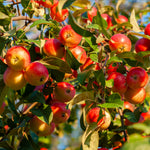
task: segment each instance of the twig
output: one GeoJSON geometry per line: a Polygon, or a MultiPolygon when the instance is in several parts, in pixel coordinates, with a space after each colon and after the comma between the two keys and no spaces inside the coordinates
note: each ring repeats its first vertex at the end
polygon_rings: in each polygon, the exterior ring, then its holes
{"type": "Polygon", "coordinates": [[[16,17],[12,17],[12,19],[10,20],[14,21],[25,20],[30,20],[28,21],[33,22],[39,20],[39,19],[27,17],[25,16],[18,16],[16,17]]]}
{"type": "Polygon", "coordinates": [[[127,136],[126,132],[124,128],[124,120],[122,119],[124,119],[122,111],[122,109],[118,108],[120,109],[118,109],[121,120],[121,125],[122,123],[123,130],[125,141],[127,141],[127,136]]]}
{"type": "Polygon", "coordinates": [[[38,103],[39,102],[35,102],[27,108],[28,109],[24,111],[23,114],[24,115],[28,114],[33,107],[35,107],[38,103]]]}
{"type": "Polygon", "coordinates": [[[21,16],[20,9],[19,10],[18,0],[16,0],[17,5],[18,15],[21,16]]]}

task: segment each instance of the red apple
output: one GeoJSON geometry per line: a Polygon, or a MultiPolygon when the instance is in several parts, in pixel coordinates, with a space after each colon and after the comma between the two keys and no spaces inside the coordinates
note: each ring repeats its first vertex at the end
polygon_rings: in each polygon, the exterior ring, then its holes
{"type": "Polygon", "coordinates": [[[135,50],[138,54],[138,52],[146,51],[150,51],[150,43],[149,45],[150,41],[150,40],[149,40],[145,38],[142,38],[138,40],[135,45],[135,50]]]}
{"type": "Polygon", "coordinates": [[[62,9],[60,13],[58,10],[58,5],[59,1],[56,1],[58,2],[54,4],[51,8],[51,10],[50,15],[52,19],[58,21],[56,22],[61,22],[65,20],[66,20],[67,16],[68,18],[69,13],[68,9],[62,9]]]}
{"type": "Polygon", "coordinates": [[[4,112],[6,104],[5,103],[4,101],[0,107],[0,115],[4,112]]]}
{"type": "Polygon", "coordinates": [[[56,124],[64,123],[65,122],[69,119],[70,115],[70,110],[66,108],[66,104],[64,103],[58,102],[54,102],[51,106],[51,107],[53,114],[53,120],[52,121],[56,124]]]}
{"type": "Polygon", "coordinates": [[[55,56],[61,58],[64,56],[65,50],[65,49],[61,42],[57,39],[48,39],[45,43],[43,49],[44,53],[48,56],[55,56]]]}
{"type": "Polygon", "coordinates": [[[30,62],[30,66],[29,64],[25,71],[24,76],[27,82],[32,85],[35,86],[43,85],[47,81],[49,77],[49,73],[46,67],[42,64],[38,62],[32,62],[31,64],[30,62]]]}
{"type": "Polygon", "coordinates": [[[133,89],[140,88],[144,87],[148,82],[148,75],[147,73],[143,68],[139,67],[132,67],[127,74],[126,81],[129,87],[133,89]]]}
{"type": "Polygon", "coordinates": [[[108,26],[107,27],[108,30],[113,24],[112,25],[112,20],[110,16],[107,14],[101,14],[102,18],[106,20],[108,26]]]}
{"type": "Polygon", "coordinates": [[[93,64],[94,64],[94,70],[100,70],[101,68],[100,69],[99,63],[94,63],[94,61],[93,61],[88,57],[83,65],[81,66],[80,67],[81,72],[84,70],[89,66],[93,64]]]}
{"type": "Polygon", "coordinates": [[[40,48],[37,46],[35,46],[35,51],[36,53],[40,53],[40,48]]]}
{"type": "Polygon", "coordinates": [[[92,22],[93,18],[93,17],[97,15],[97,8],[96,7],[92,7],[90,11],[87,12],[88,19],[92,22]]]}
{"type": "Polygon", "coordinates": [[[40,150],[49,150],[46,148],[40,148],[40,150]]]}
{"type": "Polygon", "coordinates": [[[109,42],[109,47],[111,51],[116,51],[116,53],[118,53],[127,52],[131,50],[131,41],[130,40],[126,35],[118,33],[118,34],[113,35],[110,39],[109,42]]]}
{"type": "Polygon", "coordinates": [[[106,70],[108,75],[112,73],[113,72],[117,72],[117,70],[119,67],[119,63],[111,63],[107,68],[106,70]]]}
{"type": "Polygon", "coordinates": [[[146,25],[144,32],[145,34],[150,36],[150,23],[146,25]]]}
{"type": "Polygon", "coordinates": [[[127,109],[133,112],[134,112],[134,109],[132,104],[127,101],[124,101],[124,109],[127,109]]]}
{"type": "Polygon", "coordinates": [[[21,46],[14,46],[10,48],[7,52],[5,57],[7,65],[14,70],[19,71],[21,71],[27,67],[30,63],[31,59],[30,60],[30,55],[29,51],[25,48],[21,46]]]}
{"type": "Polygon", "coordinates": [[[30,121],[30,129],[34,132],[39,136],[48,136],[53,133],[55,128],[55,124],[52,122],[51,121],[50,125],[45,122],[41,120],[36,116],[34,116],[30,121]]]}
{"type": "Polygon", "coordinates": [[[108,76],[107,80],[113,79],[114,80],[114,84],[112,88],[113,91],[116,92],[120,93],[121,95],[124,94],[127,89],[126,78],[124,75],[118,72],[113,72],[108,76]]]}
{"type": "Polygon", "coordinates": [[[116,22],[119,24],[123,23],[128,22],[128,18],[123,15],[118,15],[118,18],[116,18],[116,22]]]}
{"type": "Polygon", "coordinates": [[[93,123],[97,123],[97,125],[99,129],[100,130],[104,130],[108,128],[110,126],[111,120],[110,114],[104,110],[102,110],[102,115],[103,115],[101,119],[98,121],[98,120],[100,117],[100,107],[95,107],[91,109],[90,109],[86,115],[86,120],[89,125],[93,123]]]}
{"type": "Polygon", "coordinates": [[[145,120],[150,120],[150,109],[146,112],[142,112],[141,115],[142,116],[143,116],[145,120]]]}
{"type": "Polygon", "coordinates": [[[65,26],[60,30],[59,35],[59,39],[63,45],[67,46],[72,48],[76,46],[81,42],[82,36],[78,34],[72,29],[71,25],[67,25],[65,26]]]}
{"type": "Polygon", "coordinates": [[[67,82],[61,82],[57,83],[57,84],[53,91],[54,99],[55,99],[61,102],[67,102],[71,100],[75,95],[76,91],[74,87],[74,86],[67,82]]]}
{"type": "Polygon", "coordinates": [[[16,71],[8,67],[4,73],[3,78],[5,84],[9,87],[14,90],[19,90],[25,86],[27,82],[26,81],[24,77],[24,72],[22,71],[16,71]]]}
{"type": "Polygon", "coordinates": [[[87,58],[86,52],[81,46],[77,46],[73,48],[70,48],[70,50],[76,59],[82,64],[84,64],[87,58]]]}
{"type": "Polygon", "coordinates": [[[132,90],[129,86],[124,94],[125,100],[133,104],[139,104],[143,103],[146,96],[146,93],[144,88],[133,89],[132,90]]]}
{"type": "Polygon", "coordinates": [[[109,150],[106,148],[98,148],[98,150],[109,150]]]}

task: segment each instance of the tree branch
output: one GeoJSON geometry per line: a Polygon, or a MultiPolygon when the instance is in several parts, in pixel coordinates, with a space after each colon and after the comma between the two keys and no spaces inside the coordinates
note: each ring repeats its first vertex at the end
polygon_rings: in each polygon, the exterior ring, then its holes
{"type": "Polygon", "coordinates": [[[30,20],[28,21],[33,22],[39,20],[39,19],[27,17],[28,16],[18,16],[16,17],[12,17],[11,21],[12,20],[13,21],[26,20],[30,20]]]}

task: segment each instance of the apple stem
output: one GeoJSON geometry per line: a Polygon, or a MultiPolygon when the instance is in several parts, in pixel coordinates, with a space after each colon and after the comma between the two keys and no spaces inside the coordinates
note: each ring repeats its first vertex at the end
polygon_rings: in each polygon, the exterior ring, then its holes
{"type": "Polygon", "coordinates": [[[25,115],[29,113],[32,108],[38,104],[38,102],[35,102],[29,106],[26,110],[26,111],[23,112],[23,115],[25,115]]]}
{"type": "Polygon", "coordinates": [[[124,119],[123,121],[124,117],[122,111],[123,110],[119,108],[118,110],[121,120],[121,122],[123,130],[125,141],[126,143],[127,139],[127,135],[126,132],[124,128],[124,119]]]}

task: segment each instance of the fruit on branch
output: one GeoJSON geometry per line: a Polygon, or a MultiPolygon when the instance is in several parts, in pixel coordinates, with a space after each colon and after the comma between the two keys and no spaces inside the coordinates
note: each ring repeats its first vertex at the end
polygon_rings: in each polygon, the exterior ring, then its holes
{"type": "Polygon", "coordinates": [[[123,23],[128,22],[128,18],[123,15],[118,15],[118,18],[116,18],[116,22],[119,24],[123,23]]]}
{"type": "Polygon", "coordinates": [[[40,150],[49,150],[46,148],[40,148],[40,150]]]}
{"type": "Polygon", "coordinates": [[[5,57],[7,65],[12,68],[12,69],[17,71],[21,71],[27,67],[30,63],[31,60],[29,51],[25,48],[21,46],[14,46],[9,49],[8,50],[5,57]]]}
{"type": "Polygon", "coordinates": [[[30,64],[26,69],[24,75],[25,78],[28,83],[34,86],[38,86],[43,84],[46,83],[47,79],[48,81],[49,75],[48,71],[47,69],[44,65],[39,62],[33,62],[31,63],[30,64]]]}
{"type": "Polygon", "coordinates": [[[144,117],[144,120],[150,120],[150,109],[146,112],[142,112],[141,115],[142,116],[144,117]]]}
{"type": "Polygon", "coordinates": [[[50,15],[52,19],[58,21],[56,22],[61,22],[67,19],[67,18],[69,14],[69,13],[68,9],[62,9],[60,13],[58,10],[58,6],[59,2],[55,3],[51,8],[51,10],[50,15]]]}
{"type": "Polygon", "coordinates": [[[113,79],[114,80],[114,84],[112,88],[113,92],[117,92],[121,94],[120,95],[124,94],[126,91],[127,90],[126,77],[122,74],[118,72],[113,72],[108,76],[107,80],[113,79]]]}
{"type": "Polygon", "coordinates": [[[96,7],[92,7],[91,10],[90,9],[87,13],[88,18],[92,23],[93,17],[97,15],[97,8],[96,7]]]}
{"type": "Polygon", "coordinates": [[[134,112],[134,109],[132,104],[127,101],[124,101],[124,109],[127,109],[133,112],[134,112]]]}
{"type": "Polygon", "coordinates": [[[91,65],[94,65],[94,68],[92,69],[96,70],[100,70],[101,69],[99,65],[99,63],[94,63],[94,61],[93,61],[88,57],[83,65],[81,66],[80,67],[81,72],[87,68],[91,65]]]}
{"type": "Polygon", "coordinates": [[[87,58],[86,52],[81,46],[77,46],[73,48],[70,48],[70,50],[76,59],[82,64],[84,64],[87,58]]]}
{"type": "Polygon", "coordinates": [[[113,72],[117,72],[117,70],[119,67],[119,63],[112,63],[107,67],[106,71],[108,75],[112,73],[113,72]]]}
{"type": "Polygon", "coordinates": [[[70,109],[67,109],[66,106],[68,106],[64,103],[59,102],[55,102],[51,105],[51,109],[53,113],[53,118],[52,122],[54,122],[56,124],[64,123],[65,122],[69,119],[70,115],[70,109]]]}
{"type": "Polygon", "coordinates": [[[53,39],[55,38],[51,39],[48,39],[45,43],[43,49],[44,53],[48,56],[55,56],[61,58],[64,56],[65,50],[65,49],[61,42],[57,39],[53,39]]]}
{"type": "Polygon", "coordinates": [[[65,26],[60,30],[59,35],[59,39],[63,45],[67,46],[72,48],[76,46],[81,42],[82,36],[78,34],[72,29],[71,25],[67,25],[65,26]]]}
{"type": "Polygon", "coordinates": [[[6,105],[4,101],[0,107],[0,115],[3,113],[6,105]]]}
{"type": "Polygon", "coordinates": [[[107,14],[101,14],[102,17],[105,21],[106,19],[107,25],[107,29],[108,29],[112,26],[113,26],[111,17],[107,14]]]}
{"type": "Polygon", "coordinates": [[[138,52],[146,51],[150,51],[150,43],[149,45],[150,41],[150,40],[149,40],[145,38],[142,38],[138,40],[135,45],[135,50],[138,54],[138,52]]]}
{"type": "Polygon", "coordinates": [[[67,102],[71,100],[75,95],[76,91],[74,87],[74,86],[67,82],[61,82],[57,83],[57,84],[53,91],[54,99],[55,99],[61,102],[67,102]]]}
{"type": "Polygon", "coordinates": [[[110,125],[111,121],[111,117],[109,113],[107,111],[103,110],[102,111],[100,107],[95,107],[91,109],[87,112],[86,116],[86,120],[89,125],[95,123],[96,123],[99,130],[103,130],[107,129],[110,125]]]}
{"type": "Polygon", "coordinates": [[[132,67],[127,74],[126,81],[129,87],[133,89],[141,88],[145,86],[148,82],[148,75],[147,73],[143,68],[139,67],[132,67]]]}
{"type": "Polygon", "coordinates": [[[24,72],[22,71],[16,71],[12,69],[9,67],[5,70],[3,77],[4,83],[9,87],[14,90],[19,90],[25,86],[27,82],[26,81],[24,77],[24,72]]]}
{"type": "Polygon", "coordinates": [[[146,93],[144,88],[133,89],[129,87],[128,87],[125,93],[124,94],[125,100],[133,104],[139,104],[143,103],[146,96],[146,93]]]}
{"type": "Polygon", "coordinates": [[[116,53],[118,53],[127,52],[131,50],[131,41],[130,40],[126,35],[118,33],[118,34],[113,35],[110,39],[109,42],[109,47],[111,51],[116,51],[116,53]]]}
{"type": "Polygon", "coordinates": [[[37,46],[35,46],[35,51],[36,53],[40,53],[40,48],[37,46]]]}
{"type": "Polygon", "coordinates": [[[144,32],[145,34],[150,36],[150,23],[148,24],[147,25],[145,28],[144,32]]]}
{"type": "Polygon", "coordinates": [[[48,136],[54,132],[55,127],[55,123],[51,122],[52,123],[48,124],[45,122],[41,120],[36,116],[34,116],[30,121],[30,129],[34,132],[39,136],[48,136]]]}

